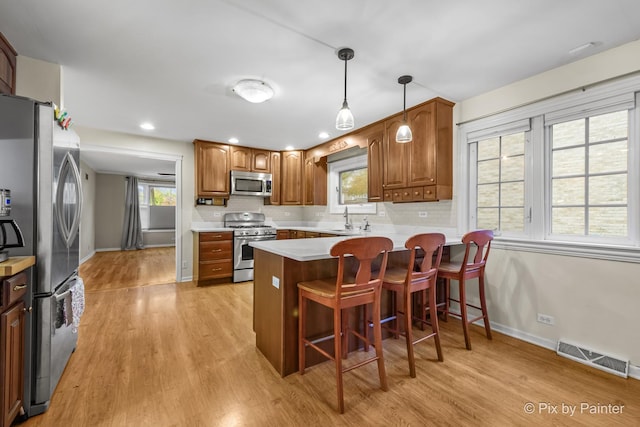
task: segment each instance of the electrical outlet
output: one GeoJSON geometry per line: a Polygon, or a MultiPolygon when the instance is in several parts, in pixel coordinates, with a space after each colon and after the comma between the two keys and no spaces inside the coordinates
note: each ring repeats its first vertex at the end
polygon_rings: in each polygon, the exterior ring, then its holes
{"type": "Polygon", "coordinates": [[[422,218],[427,218],[427,212],[425,211],[419,211],[418,214],[419,217],[422,218]]]}
{"type": "Polygon", "coordinates": [[[537,321],[544,324],[550,325],[554,325],[555,323],[554,317],[552,316],[539,313],[537,315],[537,321]]]}
{"type": "Polygon", "coordinates": [[[188,268],[188,261],[183,261],[182,264],[182,268],[184,269],[188,268]]]}
{"type": "Polygon", "coordinates": [[[215,211],[213,215],[215,216],[213,217],[219,217],[221,216],[221,212],[217,211],[215,211]]]}
{"type": "Polygon", "coordinates": [[[386,212],[384,211],[380,211],[379,213],[378,211],[378,216],[382,217],[386,216],[386,212]]]}
{"type": "Polygon", "coordinates": [[[279,289],[280,285],[280,281],[278,277],[274,276],[272,276],[272,286],[273,286],[277,289],[279,289]]]}

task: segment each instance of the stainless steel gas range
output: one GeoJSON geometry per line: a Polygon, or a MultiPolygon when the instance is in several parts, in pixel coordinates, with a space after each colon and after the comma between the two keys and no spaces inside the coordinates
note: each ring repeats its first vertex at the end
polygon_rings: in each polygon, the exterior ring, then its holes
{"type": "Polygon", "coordinates": [[[254,266],[253,249],[249,244],[251,242],[269,240],[275,240],[277,232],[275,228],[264,224],[265,222],[265,215],[261,213],[241,212],[243,213],[228,213],[224,215],[224,226],[233,229],[233,255],[234,263],[233,282],[252,281],[254,277],[253,270],[254,266]]]}

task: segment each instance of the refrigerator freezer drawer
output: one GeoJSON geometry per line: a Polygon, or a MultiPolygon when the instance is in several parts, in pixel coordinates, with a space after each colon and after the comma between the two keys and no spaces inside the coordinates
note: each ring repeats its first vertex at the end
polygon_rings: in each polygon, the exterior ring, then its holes
{"type": "Polygon", "coordinates": [[[57,293],[50,296],[38,297],[34,299],[36,330],[36,338],[34,358],[35,386],[32,393],[32,405],[43,405],[45,410],[71,355],[75,349],[77,342],[77,333],[72,322],[72,318],[69,288],[75,284],[75,279],[72,279],[59,288],[57,293]]]}

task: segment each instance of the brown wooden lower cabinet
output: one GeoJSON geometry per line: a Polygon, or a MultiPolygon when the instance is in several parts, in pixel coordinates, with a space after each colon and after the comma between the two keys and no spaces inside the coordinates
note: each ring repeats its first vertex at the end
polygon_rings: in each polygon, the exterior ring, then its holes
{"type": "Polygon", "coordinates": [[[2,374],[2,386],[0,390],[1,411],[0,418],[0,427],[10,426],[23,407],[24,375],[24,355],[25,331],[24,327],[26,310],[24,301],[20,299],[26,293],[27,279],[26,273],[22,272],[10,277],[2,277],[2,290],[3,294],[0,318],[0,370],[2,374]]]}
{"type": "Polygon", "coordinates": [[[204,284],[215,281],[226,281],[233,276],[233,236],[232,232],[204,232],[198,234],[197,245],[194,245],[194,260],[197,260],[197,270],[194,279],[198,284],[204,284]]]}

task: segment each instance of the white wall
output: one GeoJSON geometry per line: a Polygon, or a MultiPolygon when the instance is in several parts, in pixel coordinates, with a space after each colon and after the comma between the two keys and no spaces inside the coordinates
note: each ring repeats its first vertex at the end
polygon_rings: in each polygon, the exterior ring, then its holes
{"type": "Polygon", "coordinates": [[[60,65],[26,57],[22,55],[18,55],[16,65],[16,94],[22,96],[45,102],[53,102],[62,108],[63,106],[63,100],[62,69],[60,65]]]}
{"type": "MultiPolygon", "coordinates": [[[[561,339],[630,360],[633,365],[640,366],[640,337],[638,330],[640,315],[637,305],[640,300],[640,264],[599,260],[507,250],[492,249],[487,267],[489,315],[492,321],[521,333],[530,335],[530,339],[549,344],[561,339]],[[555,326],[543,325],[535,320],[537,312],[555,317],[555,326]]],[[[456,107],[461,120],[465,121],[541,99],[545,97],[634,72],[640,71],[640,40],[515,83],[460,103],[456,107]]]]}
{"type": "Polygon", "coordinates": [[[108,174],[96,174],[96,181],[95,190],[97,194],[95,205],[95,244],[96,250],[120,250],[124,217],[125,197],[125,176],[108,174]]]}

